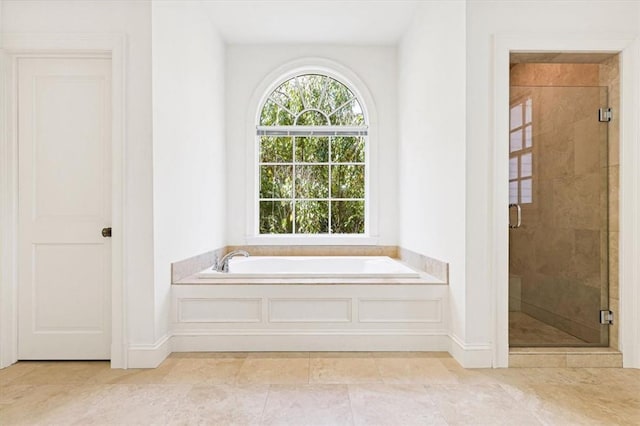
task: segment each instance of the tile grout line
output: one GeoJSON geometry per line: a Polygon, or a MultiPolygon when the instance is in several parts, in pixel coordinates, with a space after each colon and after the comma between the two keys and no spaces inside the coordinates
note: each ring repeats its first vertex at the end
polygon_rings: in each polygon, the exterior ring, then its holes
{"type": "MultiPolygon", "coordinates": [[[[530,414],[540,425],[547,425],[548,423],[542,418],[537,415],[537,410],[530,408],[527,404],[523,402],[518,400],[509,393],[505,387],[506,386],[515,386],[511,384],[502,383],[498,383],[499,388],[506,393],[508,397],[524,410],[530,414]]],[[[525,385],[529,387],[533,385],[527,384],[525,385]]]]}
{"type": "Polygon", "coordinates": [[[270,396],[272,384],[269,384],[267,390],[267,395],[266,393],[265,399],[262,410],[260,416],[259,420],[259,424],[264,424],[264,417],[266,409],[267,404],[270,396]]]}
{"type": "Polygon", "coordinates": [[[380,369],[379,365],[376,359],[376,356],[375,358],[371,352],[370,355],[370,356],[374,363],[374,365],[378,374],[380,381],[379,383],[383,384],[387,384],[385,381],[380,369]]]}
{"type": "Polygon", "coordinates": [[[440,417],[445,423],[447,425],[451,425],[444,413],[440,404],[432,395],[429,388],[437,387],[442,386],[448,386],[450,385],[434,384],[420,384],[423,390],[429,399],[433,404],[433,406],[440,417]]]}
{"type": "Polygon", "coordinates": [[[356,423],[355,418],[355,414],[352,403],[351,396],[351,384],[346,384],[347,395],[349,404],[349,409],[351,413],[352,424],[355,425],[356,423]]]}

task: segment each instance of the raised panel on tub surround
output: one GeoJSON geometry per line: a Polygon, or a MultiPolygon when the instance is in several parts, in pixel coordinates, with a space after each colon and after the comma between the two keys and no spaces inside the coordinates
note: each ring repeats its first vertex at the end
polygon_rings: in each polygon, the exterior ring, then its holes
{"type": "Polygon", "coordinates": [[[180,284],[172,286],[172,313],[173,318],[171,344],[174,351],[346,351],[447,350],[449,345],[447,317],[445,308],[448,292],[448,285],[436,285],[316,284],[293,283],[289,284],[180,284]],[[232,308],[234,304],[223,300],[243,301],[243,314],[232,308]],[[222,306],[228,311],[222,312],[218,309],[222,306]]]}
{"type": "Polygon", "coordinates": [[[185,323],[223,323],[246,322],[261,322],[262,318],[262,300],[258,298],[227,298],[195,299],[186,298],[182,299],[178,299],[178,322],[185,323]]]}
{"type": "Polygon", "coordinates": [[[442,299],[359,299],[359,322],[414,322],[435,323],[442,322],[442,299]]]}
{"type": "Polygon", "coordinates": [[[330,298],[324,299],[314,298],[302,299],[285,298],[281,299],[269,299],[269,322],[283,322],[288,323],[311,322],[351,322],[352,318],[352,300],[347,298],[343,299],[334,299],[330,298]]]}

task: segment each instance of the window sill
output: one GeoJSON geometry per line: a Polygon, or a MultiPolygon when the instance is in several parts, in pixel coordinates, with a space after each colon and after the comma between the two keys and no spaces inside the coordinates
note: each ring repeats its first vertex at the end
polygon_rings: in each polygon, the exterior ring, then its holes
{"type": "Polygon", "coordinates": [[[259,236],[246,237],[246,244],[249,245],[354,245],[373,246],[378,245],[378,237],[344,235],[338,236],[298,235],[293,236],[289,235],[261,235],[259,236]]]}

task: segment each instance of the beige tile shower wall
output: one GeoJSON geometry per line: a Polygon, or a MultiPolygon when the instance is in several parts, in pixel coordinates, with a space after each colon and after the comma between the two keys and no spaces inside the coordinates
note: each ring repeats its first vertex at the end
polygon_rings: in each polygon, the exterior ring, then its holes
{"type": "Polygon", "coordinates": [[[619,67],[619,58],[617,54],[599,65],[599,77],[600,85],[608,87],[609,99],[609,104],[613,112],[613,117],[608,127],[608,164],[609,188],[608,192],[609,198],[609,230],[608,234],[609,254],[609,290],[608,295],[609,307],[614,313],[614,324],[610,327],[609,342],[610,348],[619,349],[618,339],[619,329],[618,321],[619,317],[619,230],[618,214],[619,204],[619,157],[620,135],[619,119],[620,113],[620,90],[619,67]]]}
{"type": "Polygon", "coordinates": [[[597,121],[597,110],[605,101],[599,88],[599,65],[587,64],[516,64],[511,70],[511,90],[512,102],[529,97],[533,100],[533,199],[531,204],[523,204],[523,227],[510,232],[510,272],[521,279],[521,310],[531,316],[591,343],[601,342],[600,327],[597,320],[606,281],[608,241],[607,226],[607,174],[606,125],[597,121]]]}
{"type": "Polygon", "coordinates": [[[521,63],[513,66],[510,71],[510,85],[515,86],[599,86],[599,64],[582,64],[536,63],[521,63]]]}

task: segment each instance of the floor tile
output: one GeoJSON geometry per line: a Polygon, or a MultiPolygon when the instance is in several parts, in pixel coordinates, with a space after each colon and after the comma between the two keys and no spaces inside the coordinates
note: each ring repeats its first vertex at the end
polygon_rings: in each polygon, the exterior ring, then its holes
{"type": "Polygon", "coordinates": [[[190,385],[126,384],[101,385],[99,390],[92,392],[86,392],[84,396],[80,395],[71,403],[65,404],[55,410],[43,420],[47,423],[54,424],[62,423],[67,419],[72,420],[71,424],[79,425],[100,424],[167,424],[173,417],[177,409],[184,404],[184,400],[191,387],[190,385]]]}
{"type": "Polygon", "coordinates": [[[39,385],[55,385],[78,384],[84,384],[101,372],[107,372],[111,369],[109,363],[104,361],[88,361],[84,362],[78,361],[64,361],[62,362],[42,362],[38,367],[14,380],[13,383],[39,385]]]}
{"type": "Polygon", "coordinates": [[[188,393],[180,405],[169,420],[169,424],[176,425],[243,425],[258,424],[262,415],[269,389],[269,385],[244,385],[240,386],[226,385],[195,385],[188,393]]]}
{"type": "Polygon", "coordinates": [[[456,379],[458,383],[471,384],[498,384],[503,382],[503,377],[495,374],[494,369],[464,369],[457,361],[452,358],[442,359],[441,362],[444,366],[456,379]]]}
{"type": "Polygon", "coordinates": [[[236,383],[238,374],[245,360],[244,358],[237,358],[232,356],[227,358],[220,357],[212,358],[177,358],[172,368],[162,380],[163,383],[203,384],[236,383]]]}
{"type": "Polygon", "coordinates": [[[310,359],[310,383],[327,384],[346,384],[369,383],[382,383],[382,378],[380,375],[374,359],[367,353],[354,352],[352,353],[312,353],[310,359]]]}
{"type": "Polygon", "coordinates": [[[246,352],[175,352],[170,355],[169,358],[174,359],[206,359],[225,358],[223,359],[236,358],[243,359],[248,357],[249,354],[246,352]]]}
{"type": "Polygon", "coordinates": [[[619,389],[614,392],[609,388],[598,385],[569,384],[557,385],[546,385],[513,386],[503,385],[504,389],[515,399],[527,407],[539,419],[546,424],[561,424],[590,425],[612,424],[625,425],[640,424],[640,394],[619,389]]]}
{"type": "Polygon", "coordinates": [[[349,385],[349,393],[355,424],[360,425],[442,425],[447,424],[435,403],[429,396],[423,386],[415,385],[398,385],[375,384],[371,385],[349,385]]]}
{"type": "Polygon", "coordinates": [[[134,369],[120,370],[116,373],[108,372],[97,377],[96,380],[99,380],[104,383],[117,384],[163,384],[165,378],[176,364],[176,360],[172,358],[167,358],[161,365],[156,368],[150,369],[134,369]]]}
{"type": "Polygon", "coordinates": [[[593,383],[600,384],[604,388],[609,389],[616,388],[630,391],[640,395],[640,369],[605,368],[586,368],[579,370],[583,370],[589,374],[593,379],[593,383]]]}
{"type": "Polygon", "coordinates": [[[0,371],[0,425],[47,424],[244,424],[294,424],[298,425],[349,424],[379,424],[392,426],[418,424],[530,424],[565,425],[640,424],[640,370],[613,368],[545,368],[463,369],[451,356],[441,353],[401,352],[274,353],[196,353],[174,354],[155,369],[111,370],[107,362],[21,362],[0,371]]]}
{"type": "Polygon", "coordinates": [[[5,388],[11,395],[12,403],[0,405],[0,425],[31,424],[42,423],[51,412],[69,401],[69,394],[77,388],[72,385],[15,385],[18,386],[23,386],[22,390],[27,392],[21,392],[17,389],[12,387],[3,388],[0,392],[5,392],[5,388]]]}
{"type": "Polygon", "coordinates": [[[250,354],[244,361],[237,377],[238,384],[305,384],[309,383],[309,357],[308,353],[258,353],[254,354],[250,354]]]}
{"type": "Polygon", "coordinates": [[[407,357],[377,357],[373,359],[384,382],[389,384],[394,383],[440,384],[454,384],[458,383],[456,376],[443,365],[439,358],[407,357]]]}
{"type": "Polygon", "coordinates": [[[261,423],[265,425],[306,425],[310,426],[331,425],[354,425],[349,399],[349,394],[346,385],[304,385],[300,386],[280,385],[272,385],[269,391],[261,423]]]}
{"type": "Polygon", "coordinates": [[[24,384],[18,380],[30,373],[34,372],[35,369],[42,367],[45,363],[40,362],[28,361],[24,361],[15,364],[7,368],[0,369],[0,387],[15,384],[24,384]]]}
{"type": "Polygon", "coordinates": [[[17,403],[37,390],[37,387],[34,385],[9,385],[0,388],[0,404],[17,404],[17,403]]]}
{"type": "Polygon", "coordinates": [[[428,352],[406,351],[379,351],[375,352],[370,352],[371,357],[376,358],[418,358],[422,359],[441,358],[451,358],[451,355],[447,352],[428,352]]]}
{"type": "Polygon", "coordinates": [[[426,390],[444,417],[447,423],[458,425],[541,425],[542,423],[528,410],[522,404],[518,404],[513,397],[499,385],[492,384],[474,385],[464,384],[462,385],[425,385],[426,390]]]}
{"type": "Polygon", "coordinates": [[[598,379],[590,370],[582,368],[524,368],[516,370],[522,370],[519,375],[524,382],[531,384],[581,384],[598,384],[598,379]]]}

